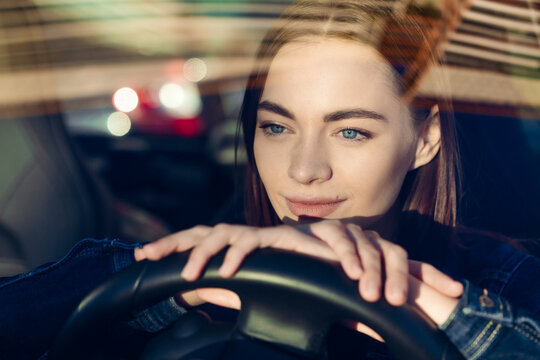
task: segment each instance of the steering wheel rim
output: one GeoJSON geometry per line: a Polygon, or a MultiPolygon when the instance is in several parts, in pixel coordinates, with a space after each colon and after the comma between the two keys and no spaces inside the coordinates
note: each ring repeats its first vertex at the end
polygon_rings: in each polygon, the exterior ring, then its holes
{"type": "Polygon", "coordinates": [[[391,306],[383,299],[374,303],[368,303],[359,296],[356,283],[346,277],[339,265],[299,254],[272,249],[263,249],[250,254],[245,260],[241,268],[233,277],[226,279],[219,276],[218,269],[224,258],[225,250],[211,259],[201,277],[196,282],[187,282],[181,278],[180,271],[187,261],[189,253],[177,253],[158,261],[142,261],[120,271],[90,293],[73,312],[60,333],[50,353],[50,359],[70,359],[84,348],[85,334],[98,328],[111,319],[128,318],[136,309],[141,309],[179,292],[206,287],[224,288],[236,292],[242,301],[242,308],[238,316],[237,327],[243,334],[263,340],[295,348],[309,355],[317,356],[323,352],[326,333],[332,322],[344,318],[362,322],[371,327],[384,338],[392,355],[399,360],[414,358],[420,360],[449,359],[464,359],[456,348],[431,320],[409,305],[397,307],[391,306]]]}

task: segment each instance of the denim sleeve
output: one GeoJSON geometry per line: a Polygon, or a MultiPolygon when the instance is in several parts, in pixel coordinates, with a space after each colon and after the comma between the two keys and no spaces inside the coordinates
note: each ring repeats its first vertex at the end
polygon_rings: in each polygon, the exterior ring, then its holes
{"type": "Polygon", "coordinates": [[[149,332],[157,332],[167,327],[181,317],[187,310],[181,306],[175,301],[174,297],[170,297],[155,305],[136,314],[133,320],[129,321],[128,325],[135,329],[142,330],[149,332]]]}
{"type": "Polygon", "coordinates": [[[467,359],[473,360],[508,359],[540,359],[540,323],[538,315],[511,305],[506,299],[485,289],[474,286],[469,281],[465,281],[465,290],[458,304],[446,322],[439,327],[441,328],[467,359]]]}
{"type": "MultiPolygon", "coordinates": [[[[129,326],[135,329],[153,333],[164,329],[179,319],[186,311],[184,308],[177,304],[173,296],[135,314],[132,320],[128,322],[129,326]]],[[[114,264],[116,265],[115,272],[119,271],[125,267],[135,262],[135,260],[132,251],[129,256],[116,251],[114,264]],[[123,261],[119,261],[118,257],[122,257],[123,261]]],[[[136,244],[135,247],[140,247],[140,244],[136,244]]]]}
{"type": "MultiPolygon", "coordinates": [[[[41,266],[27,273],[7,278],[0,278],[0,348],[5,358],[36,358],[49,348],[69,315],[85,295],[116,272],[134,263],[133,250],[141,244],[123,242],[118,240],[100,240],[86,239],[76,244],[60,261],[41,266]]],[[[167,299],[137,314],[129,324],[139,330],[154,332],[166,327],[183,314],[184,310],[174,303],[172,299],[167,299]]]]}

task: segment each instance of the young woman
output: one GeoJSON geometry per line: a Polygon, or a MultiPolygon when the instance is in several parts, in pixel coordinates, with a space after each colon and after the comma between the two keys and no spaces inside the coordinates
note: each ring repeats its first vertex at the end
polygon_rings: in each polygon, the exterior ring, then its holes
{"type": "MultiPolygon", "coordinates": [[[[520,355],[529,358],[540,356],[539,315],[540,288],[534,279],[539,279],[540,263],[537,259],[486,236],[456,231],[459,167],[454,125],[445,102],[433,103],[428,112],[421,114],[412,111],[414,86],[421,73],[418,67],[436,63],[436,50],[418,17],[408,14],[406,9],[385,8],[377,1],[305,1],[296,2],[284,12],[277,25],[264,40],[257,58],[257,67],[248,82],[241,118],[248,159],[246,201],[248,226],[225,225],[198,227],[169,236],[135,251],[136,260],[159,259],[175,251],[193,250],[182,274],[188,280],[196,280],[211,256],[229,246],[220,274],[225,277],[232,276],[246,255],[258,247],[274,247],[339,261],[350,278],[359,281],[359,293],[366,301],[376,301],[383,293],[389,303],[398,306],[408,301],[421,309],[441,327],[467,358],[490,358],[520,355]],[[418,42],[422,49],[409,60],[410,47],[388,49],[392,39],[392,30],[418,42]],[[463,280],[465,287],[445,275],[437,268],[463,280]]],[[[183,301],[189,305],[207,301],[231,307],[240,307],[239,300],[232,294],[211,289],[184,294],[183,301]]],[[[358,329],[376,337],[369,329],[359,324],[358,329]]]]}
{"type": "MultiPolygon", "coordinates": [[[[222,224],[215,227],[200,226],[171,235],[141,248],[113,241],[100,242],[88,240],[80,244],[62,261],[25,275],[0,281],[0,307],[13,311],[24,290],[33,287],[33,298],[54,298],[50,286],[51,280],[63,287],[81,273],[87,290],[78,285],[76,294],[47,302],[56,311],[55,324],[49,318],[44,326],[58,328],[78,299],[100,279],[136,260],[157,260],[174,252],[193,249],[182,274],[188,280],[196,280],[211,256],[228,246],[220,274],[225,277],[232,276],[248,253],[257,248],[274,247],[340,262],[347,275],[358,282],[360,295],[367,301],[376,301],[383,295],[391,305],[398,306],[408,302],[418,307],[443,329],[454,344],[469,360],[512,357],[532,359],[540,354],[539,259],[487,235],[456,231],[459,170],[454,125],[445,101],[432,102],[425,113],[413,111],[414,87],[423,68],[436,62],[433,33],[426,34],[420,18],[409,14],[406,9],[390,8],[376,1],[299,0],[287,9],[264,40],[258,55],[256,68],[248,82],[241,118],[241,122],[248,158],[246,197],[248,226],[222,224]],[[391,46],[393,34],[408,34],[413,43],[411,48],[391,46]],[[91,273],[99,265],[103,274],[91,273]]],[[[229,292],[215,289],[200,289],[177,297],[162,302],[135,318],[130,325],[150,331],[160,330],[179,317],[188,308],[206,301],[229,307],[240,307],[239,299],[229,292]]],[[[12,323],[12,338],[25,336],[25,326],[11,317],[4,317],[4,329],[12,323]]],[[[36,331],[32,336],[44,352],[50,339],[36,331]]],[[[29,321],[37,310],[23,304],[24,318],[29,321]]],[[[376,338],[377,334],[359,323],[358,330],[376,338]]]]}

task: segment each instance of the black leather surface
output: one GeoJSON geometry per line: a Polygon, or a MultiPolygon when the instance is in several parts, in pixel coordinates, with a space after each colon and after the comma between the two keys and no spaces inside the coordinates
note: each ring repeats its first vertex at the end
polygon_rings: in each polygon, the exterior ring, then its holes
{"type": "Polygon", "coordinates": [[[250,254],[242,268],[232,279],[219,278],[217,271],[222,260],[223,253],[211,260],[203,277],[195,283],[184,282],[179,274],[188,254],[175,254],[158,262],[142,262],[125,269],[93,292],[85,299],[67,322],[51,355],[51,359],[71,358],[81,355],[89,345],[85,340],[101,326],[106,326],[107,321],[129,316],[132,311],[158,301],[176,292],[199,287],[223,287],[237,292],[242,300],[242,309],[239,315],[237,325],[242,334],[300,350],[307,354],[318,356],[324,353],[324,341],[328,327],[337,319],[347,318],[364,322],[384,337],[391,352],[396,359],[462,359],[461,355],[439,330],[431,323],[407,306],[393,307],[382,301],[375,303],[364,302],[358,295],[356,284],[347,278],[338,266],[300,255],[269,249],[250,254]]]}
{"type": "MultiPolygon", "coordinates": [[[[0,123],[0,225],[11,233],[20,253],[9,255],[5,252],[0,253],[5,258],[10,257],[15,260],[25,263],[28,268],[33,268],[47,262],[59,259],[78,241],[85,237],[102,237],[106,235],[114,235],[112,213],[113,209],[81,162],[66,132],[60,116],[52,115],[46,115],[36,118],[2,119],[0,123]]],[[[6,245],[6,239],[0,239],[4,243],[1,247],[6,245]]]]}

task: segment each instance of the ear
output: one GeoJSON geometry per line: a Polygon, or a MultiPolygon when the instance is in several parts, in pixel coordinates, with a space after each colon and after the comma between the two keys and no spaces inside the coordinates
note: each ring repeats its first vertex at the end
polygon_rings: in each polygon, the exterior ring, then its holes
{"type": "Polygon", "coordinates": [[[431,110],[427,120],[423,123],[421,131],[419,135],[415,157],[411,169],[415,169],[430,163],[440,150],[441,142],[441,130],[439,109],[437,105],[434,105],[431,110]]]}

